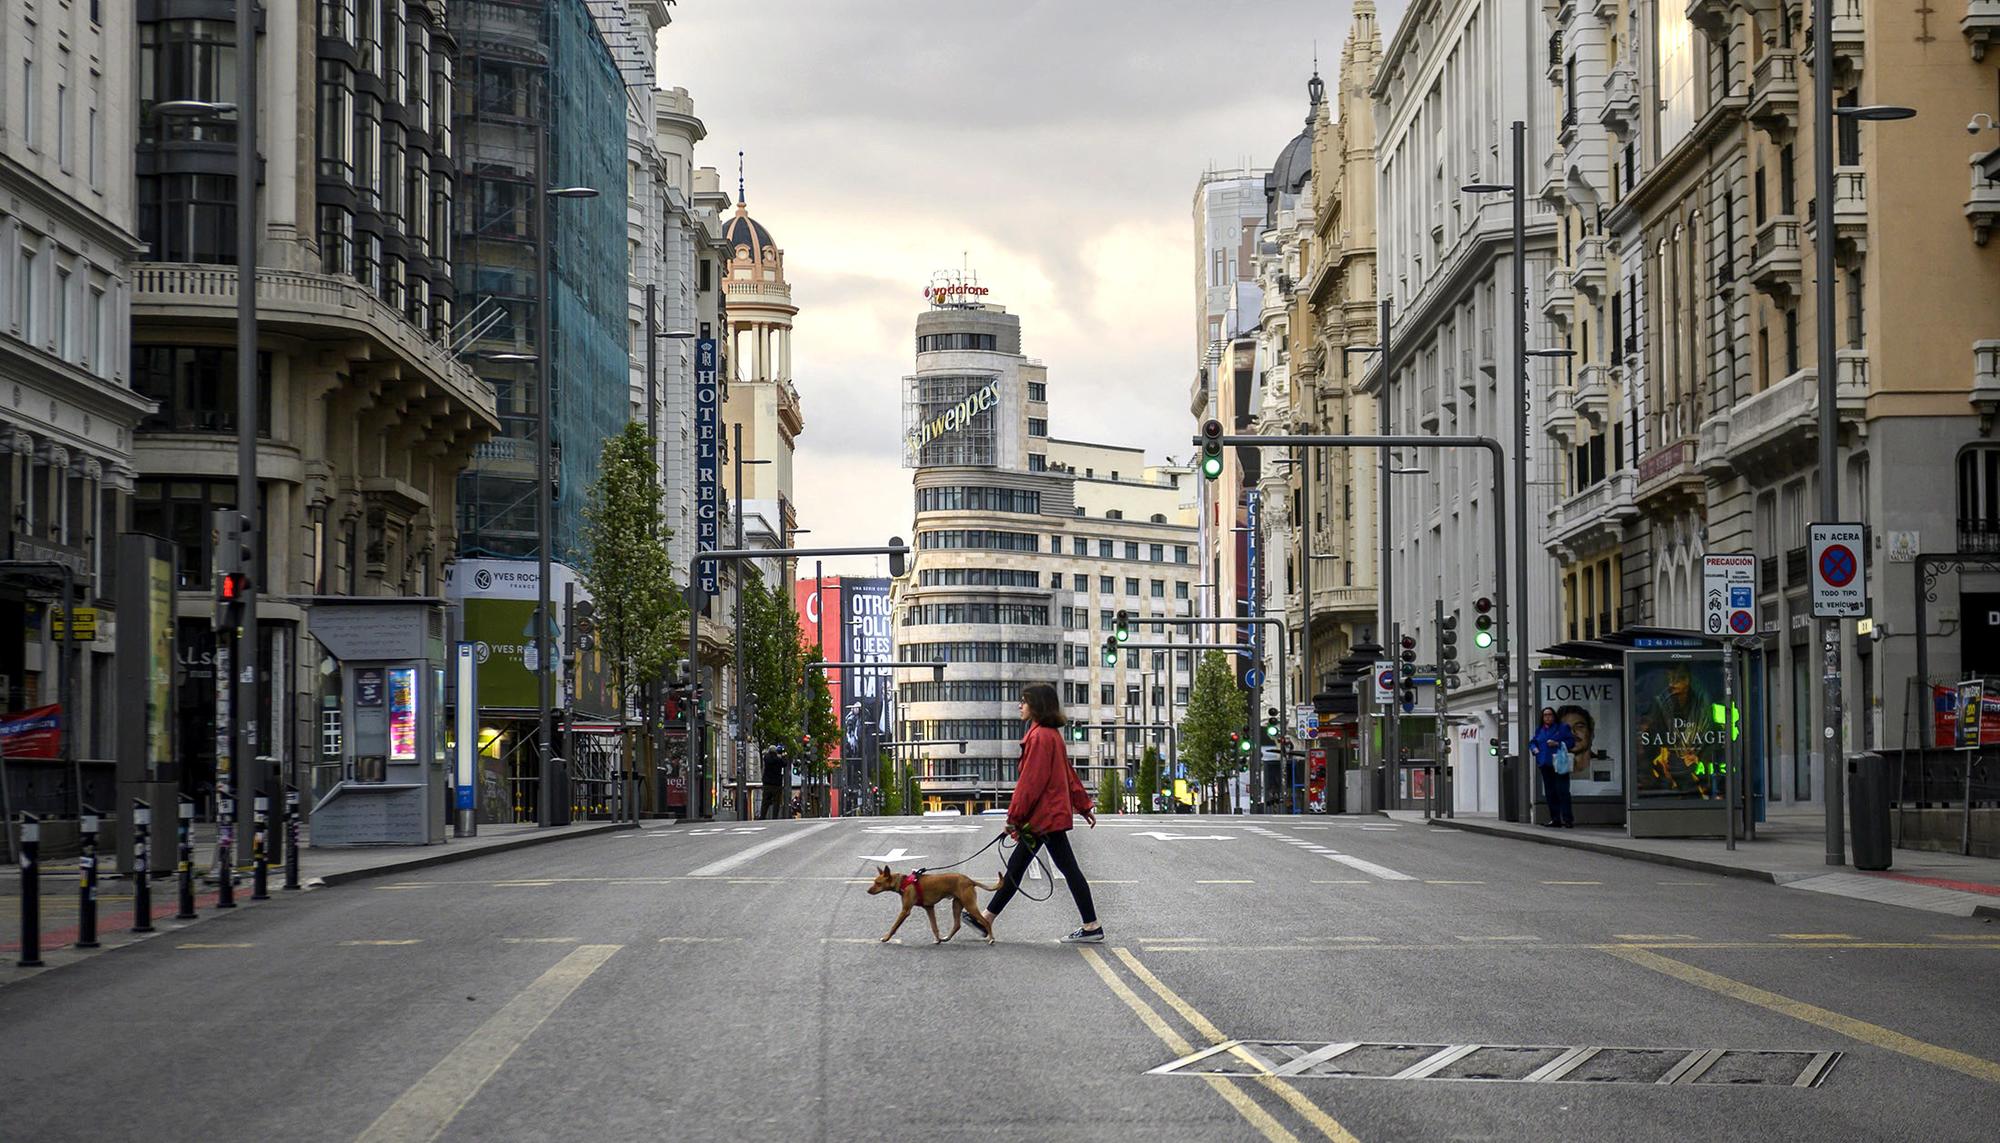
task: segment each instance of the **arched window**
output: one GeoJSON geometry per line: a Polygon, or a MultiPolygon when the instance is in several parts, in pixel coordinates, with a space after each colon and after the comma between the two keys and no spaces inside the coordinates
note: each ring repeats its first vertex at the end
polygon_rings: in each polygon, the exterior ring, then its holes
{"type": "Polygon", "coordinates": [[[1150,522],[1158,524],[1164,524],[1168,522],[1164,514],[1156,513],[1151,515],[1150,522]]]}

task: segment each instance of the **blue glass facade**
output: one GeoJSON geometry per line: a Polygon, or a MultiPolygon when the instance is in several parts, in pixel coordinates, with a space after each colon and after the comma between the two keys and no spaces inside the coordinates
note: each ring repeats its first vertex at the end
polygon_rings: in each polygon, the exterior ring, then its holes
{"type": "Polygon", "coordinates": [[[627,417],[624,87],[583,0],[467,0],[448,8],[459,51],[455,121],[462,157],[456,269],[464,334],[475,334],[467,358],[496,391],[504,434],[479,448],[461,481],[461,550],[467,555],[527,558],[536,554],[535,489],[537,361],[493,361],[493,354],[539,356],[536,234],[545,208],[549,231],[552,450],[555,458],[554,560],[577,564],[583,509],[605,439],[619,432],[627,417]],[[543,200],[540,187],[597,187],[599,197],[543,200]],[[544,143],[548,170],[536,170],[544,143]]]}

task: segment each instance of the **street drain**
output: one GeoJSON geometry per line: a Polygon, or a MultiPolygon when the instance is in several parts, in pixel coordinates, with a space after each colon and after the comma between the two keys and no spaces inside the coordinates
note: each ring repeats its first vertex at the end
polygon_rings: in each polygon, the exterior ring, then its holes
{"type": "Polygon", "coordinates": [[[1230,1040],[1150,1070],[1147,1074],[1422,1080],[1428,1079],[1521,1082],[1819,1087],[1841,1056],[1840,1052],[1770,1050],[1547,1046],[1230,1040]]]}

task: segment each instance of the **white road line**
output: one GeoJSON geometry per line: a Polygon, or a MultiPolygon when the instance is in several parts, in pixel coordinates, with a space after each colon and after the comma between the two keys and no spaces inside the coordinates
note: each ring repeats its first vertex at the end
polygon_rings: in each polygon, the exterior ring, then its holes
{"type": "Polygon", "coordinates": [[[572,951],[491,1016],[400,1097],[359,1138],[357,1143],[400,1143],[434,1140],[533,1032],[622,945],[583,945],[572,951]]]}
{"type": "Polygon", "coordinates": [[[768,852],[802,839],[818,831],[832,827],[838,819],[831,819],[795,832],[778,835],[753,845],[746,849],[695,870],[689,876],[697,877],[714,876],[725,873],[768,852]]]}
{"type": "Polygon", "coordinates": [[[1330,853],[1325,855],[1331,860],[1357,870],[1385,880],[1400,881],[1415,881],[1414,877],[1375,863],[1341,853],[1330,853]]]}

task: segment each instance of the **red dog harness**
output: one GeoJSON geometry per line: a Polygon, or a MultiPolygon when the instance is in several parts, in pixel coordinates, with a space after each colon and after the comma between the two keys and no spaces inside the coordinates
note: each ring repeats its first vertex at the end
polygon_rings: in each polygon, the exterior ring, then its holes
{"type": "Polygon", "coordinates": [[[921,898],[921,892],[919,876],[915,871],[905,874],[898,886],[899,894],[903,889],[917,888],[919,900],[921,898]]]}

